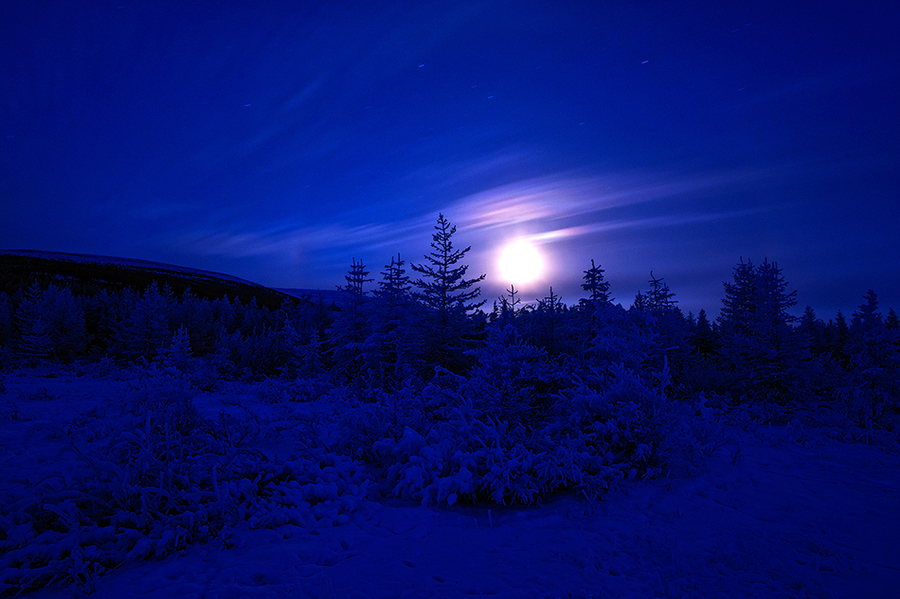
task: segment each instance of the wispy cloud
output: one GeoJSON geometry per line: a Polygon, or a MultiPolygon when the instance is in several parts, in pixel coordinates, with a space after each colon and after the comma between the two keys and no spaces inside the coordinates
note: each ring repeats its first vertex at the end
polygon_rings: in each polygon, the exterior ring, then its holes
{"type": "MultiPolygon", "coordinates": [[[[387,246],[414,234],[413,227],[395,223],[361,224],[328,223],[314,226],[283,226],[247,231],[236,231],[203,229],[184,233],[178,236],[176,243],[183,247],[200,254],[245,257],[302,252],[316,250],[333,250],[343,248],[359,247],[378,248],[387,246]]],[[[417,223],[416,229],[421,229],[421,223],[417,223]]]]}
{"type": "Polygon", "coordinates": [[[765,178],[766,173],[756,170],[744,170],[689,176],[663,173],[599,176],[569,175],[553,176],[527,180],[486,190],[462,199],[451,207],[455,218],[467,230],[517,232],[533,241],[545,242],[617,229],[656,228],[739,217],[759,212],[762,208],[745,206],[729,210],[698,211],[690,200],[745,183],[753,179],[765,178]],[[643,205],[641,213],[659,213],[652,216],[611,217],[611,210],[643,205]]]}
{"type": "MultiPolygon", "coordinates": [[[[689,200],[766,176],[764,172],[748,170],[686,176],[663,173],[639,173],[610,175],[563,174],[524,180],[488,189],[449,203],[443,211],[465,234],[491,246],[504,242],[514,235],[543,243],[614,230],[641,230],[713,221],[750,215],[767,208],[740,206],[735,208],[700,211],[689,200]],[[641,205],[639,214],[626,210],[641,205]]],[[[276,225],[249,230],[244,227],[229,230],[227,226],[203,227],[178,234],[175,244],[200,254],[245,257],[347,248],[368,250],[395,249],[425,245],[431,232],[420,213],[403,215],[391,220],[371,221],[371,215],[363,213],[344,213],[331,221],[314,224],[281,222],[276,225]]]]}

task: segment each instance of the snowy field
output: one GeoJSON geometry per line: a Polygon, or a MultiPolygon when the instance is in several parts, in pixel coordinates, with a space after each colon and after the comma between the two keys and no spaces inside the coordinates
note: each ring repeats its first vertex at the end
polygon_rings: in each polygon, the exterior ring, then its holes
{"type": "MultiPolygon", "coordinates": [[[[311,598],[576,597],[805,597],[900,598],[900,458],[893,445],[838,442],[819,428],[747,424],[727,427],[728,441],[703,465],[678,477],[624,482],[600,499],[559,495],[527,508],[480,505],[428,506],[370,495],[360,504],[307,522],[253,527],[245,520],[200,544],[173,544],[163,557],[144,551],[142,559],[130,559],[109,571],[93,573],[72,559],[68,583],[22,594],[37,599],[85,595],[100,598],[311,598]]],[[[15,373],[5,375],[0,396],[0,448],[4,502],[92,476],[88,450],[109,435],[115,407],[133,391],[136,374],[112,372],[106,375],[15,373]]],[[[303,436],[342,416],[332,402],[273,402],[260,383],[224,383],[212,392],[191,391],[193,401],[204,418],[245,422],[243,448],[276,463],[303,447],[303,436]]],[[[1,512],[7,537],[16,529],[9,503],[1,512]]],[[[85,555],[97,549],[78,541],[85,555]]]]}

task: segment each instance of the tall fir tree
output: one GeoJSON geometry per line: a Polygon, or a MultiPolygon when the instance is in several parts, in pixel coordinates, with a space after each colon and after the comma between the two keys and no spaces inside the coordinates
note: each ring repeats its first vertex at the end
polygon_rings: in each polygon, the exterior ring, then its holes
{"type": "Polygon", "coordinates": [[[733,374],[732,392],[738,396],[755,396],[784,401],[791,387],[800,382],[801,363],[808,358],[790,325],[796,319],[788,313],[788,309],[796,304],[796,291],[787,291],[788,285],[777,263],[765,260],[757,268],[742,259],[733,272],[733,282],[724,284],[726,293],[720,318],[723,366],[733,374]]]}
{"type": "Polygon", "coordinates": [[[537,305],[531,316],[533,321],[532,332],[533,345],[543,348],[551,355],[559,353],[565,344],[565,334],[564,319],[567,309],[560,296],[556,294],[551,285],[548,295],[537,301],[537,305]]]}
{"type": "Polygon", "coordinates": [[[364,361],[365,343],[370,334],[370,321],[368,311],[368,304],[364,287],[365,283],[372,282],[364,264],[353,258],[348,273],[345,277],[347,284],[343,286],[338,286],[338,290],[346,292],[347,298],[333,323],[328,335],[330,341],[334,372],[340,380],[360,385],[364,361]]]}
{"type": "Polygon", "coordinates": [[[611,301],[609,294],[610,283],[604,279],[604,270],[591,259],[591,269],[584,271],[583,282],[581,285],[582,289],[588,293],[588,301],[595,303],[604,304],[611,301]]]}
{"type": "Polygon", "coordinates": [[[411,294],[411,283],[404,267],[405,263],[398,254],[382,272],[382,280],[378,283],[379,288],[375,293],[375,309],[373,315],[373,330],[366,344],[367,367],[372,383],[387,391],[394,391],[400,388],[405,380],[415,371],[421,356],[422,347],[421,336],[418,325],[419,307],[415,302],[411,294]]]}
{"type": "Polygon", "coordinates": [[[871,288],[864,296],[865,302],[853,313],[849,330],[849,338],[845,350],[849,361],[848,386],[843,391],[845,398],[852,396],[854,406],[858,411],[859,424],[879,421],[887,409],[900,409],[900,349],[897,332],[886,325],[879,309],[877,294],[871,288]]]}
{"type": "Polygon", "coordinates": [[[894,309],[890,307],[888,315],[885,320],[885,323],[888,329],[895,330],[900,329],[900,319],[894,309]]]}
{"type": "Polygon", "coordinates": [[[591,259],[591,268],[583,272],[583,282],[580,286],[589,296],[579,300],[578,308],[584,315],[588,324],[586,334],[590,338],[597,334],[601,313],[606,312],[611,305],[611,299],[609,293],[610,283],[604,279],[604,270],[591,259]]]}
{"type": "Polygon", "coordinates": [[[658,318],[667,315],[675,309],[677,302],[674,298],[675,294],[672,292],[667,284],[663,282],[663,278],[656,278],[651,270],[650,289],[646,294],[647,309],[658,318]]]}
{"type": "Polygon", "coordinates": [[[693,343],[695,352],[701,355],[712,355],[715,351],[715,335],[713,329],[706,313],[705,309],[701,309],[698,314],[697,321],[693,331],[693,343]]]}
{"type": "Polygon", "coordinates": [[[474,278],[465,278],[469,267],[463,261],[471,246],[461,250],[455,249],[452,238],[457,229],[440,213],[432,235],[431,252],[425,255],[426,264],[411,264],[412,270],[423,276],[412,283],[418,290],[416,295],[430,313],[432,343],[429,353],[434,362],[450,370],[463,369],[468,361],[463,353],[472,347],[473,323],[469,317],[469,313],[481,307],[485,301],[476,301],[480,294],[480,288],[476,285],[485,279],[484,274],[474,278]]]}

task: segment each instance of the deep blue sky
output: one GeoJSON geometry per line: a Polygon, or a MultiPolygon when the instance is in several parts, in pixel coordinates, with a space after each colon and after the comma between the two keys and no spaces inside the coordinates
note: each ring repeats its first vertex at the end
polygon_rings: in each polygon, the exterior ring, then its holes
{"type": "Polygon", "coordinates": [[[352,258],[362,259],[376,275],[394,254],[421,263],[438,211],[458,225],[457,245],[472,245],[470,274],[488,273],[483,292],[490,301],[507,286],[493,265],[501,245],[518,236],[538,242],[550,266],[542,281],[523,289],[525,299],[545,296],[549,284],[569,304],[581,297],[579,282],[592,257],[605,269],[615,300],[628,306],[652,273],[668,282],[684,310],[719,312],[724,282],[740,258],[777,260],[801,305],[811,304],[826,320],[839,308],[852,312],[868,288],[876,289],[883,309],[900,306],[900,16],[897,2],[792,3],[560,2],[197,2],[135,1],[5,2],[0,32],[0,249],[32,249],[144,258],[232,274],[275,287],[330,288],[341,283],[352,258]]]}

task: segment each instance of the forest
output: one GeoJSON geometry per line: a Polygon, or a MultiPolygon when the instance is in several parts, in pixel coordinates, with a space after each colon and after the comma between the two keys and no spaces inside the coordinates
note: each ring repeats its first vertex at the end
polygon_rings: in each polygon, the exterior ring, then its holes
{"type": "MultiPolygon", "coordinates": [[[[0,393],[14,376],[51,377],[62,371],[92,377],[131,377],[118,402],[89,414],[61,433],[86,474],[4,485],[0,532],[0,590],[8,592],[75,583],[89,591],[95,577],[125,562],[162,557],[191,544],[226,539],[234,527],[270,528],[282,525],[341,524],[386,496],[428,505],[533,505],[564,492],[595,500],[625,481],[674,476],[692,471],[726,442],[725,424],[752,422],[826,427],[832,436],[855,442],[895,444],[900,420],[900,324],[893,308],[883,315],[875,291],[869,289],[849,318],[840,313],[826,322],[809,306],[795,318],[796,293],[775,261],[739,260],[725,285],[719,318],[683,313],[670,286],[655,276],[627,308],[612,302],[605,270],[593,261],[583,266],[583,298],[568,306],[552,291],[536,302],[523,302],[514,286],[494,300],[480,297],[481,276],[469,274],[465,249],[454,246],[455,227],[441,214],[422,264],[394,257],[373,276],[370,267],[352,258],[338,302],[305,297],[271,308],[227,297],[208,299],[153,283],[142,289],[88,289],[75,283],[35,278],[29,285],[0,294],[0,393]],[[273,433],[260,414],[210,416],[198,408],[196,398],[234,382],[254,383],[261,402],[276,407],[317,403],[330,406],[329,416],[295,420],[273,433]],[[266,437],[292,439],[291,455],[273,461],[250,443],[266,437]]],[[[3,418],[14,422],[21,417],[18,401],[6,393],[3,418]]]]}

